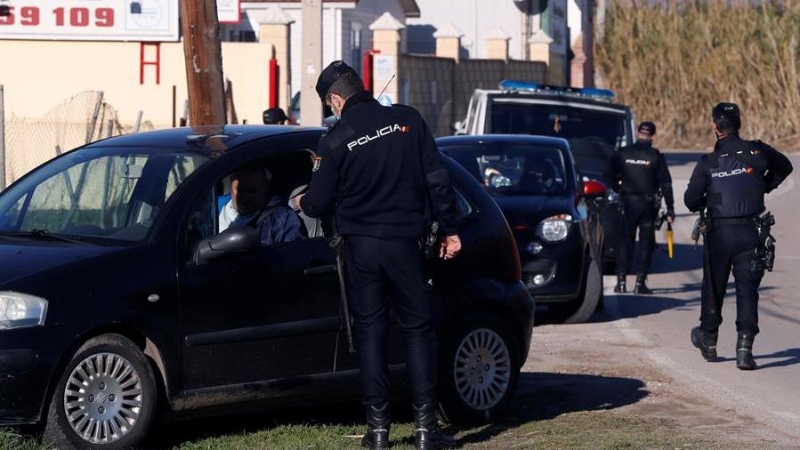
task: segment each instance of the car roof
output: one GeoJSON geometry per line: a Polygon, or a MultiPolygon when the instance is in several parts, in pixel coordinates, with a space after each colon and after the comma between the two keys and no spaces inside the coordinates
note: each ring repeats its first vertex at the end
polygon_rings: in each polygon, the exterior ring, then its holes
{"type": "Polygon", "coordinates": [[[224,151],[247,142],[267,137],[307,132],[322,132],[326,128],[319,127],[284,125],[266,125],[254,124],[252,125],[215,125],[191,127],[180,127],[139,132],[116,136],[93,142],[84,147],[133,147],[137,146],[160,147],[171,150],[193,150],[211,153],[224,151]]]}
{"type": "Polygon", "coordinates": [[[512,134],[485,134],[483,135],[460,135],[440,137],[436,139],[437,144],[444,146],[466,144],[495,144],[499,143],[536,145],[547,146],[556,146],[568,149],[570,148],[568,141],[562,138],[557,137],[534,135],[512,134]]]}
{"type": "Polygon", "coordinates": [[[552,91],[540,91],[534,92],[510,90],[492,89],[475,89],[474,93],[477,93],[493,99],[499,98],[508,99],[529,99],[546,100],[588,104],[618,109],[625,112],[631,111],[628,105],[617,103],[607,99],[601,99],[589,96],[576,95],[568,92],[552,91]]]}

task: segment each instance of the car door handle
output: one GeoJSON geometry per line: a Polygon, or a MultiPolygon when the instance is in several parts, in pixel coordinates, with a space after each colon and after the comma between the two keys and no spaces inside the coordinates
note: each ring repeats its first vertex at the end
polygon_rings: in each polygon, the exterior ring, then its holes
{"type": "Polygon", "coordinates": [[[326,275],[335,274],[337,271],[337,265],[323,265],[325,266],[320,266],[309,268],[304,270],[304,275],[311,277],[325,276],[326,275]]]}

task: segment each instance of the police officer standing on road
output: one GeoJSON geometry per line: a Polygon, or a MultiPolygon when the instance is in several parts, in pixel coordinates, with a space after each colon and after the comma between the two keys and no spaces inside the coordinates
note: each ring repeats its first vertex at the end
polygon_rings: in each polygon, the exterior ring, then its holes
{"type": "Polygon", "coordinates": [[[761,141],[742,140],[738,134],[741,124],[739,107],[732,103],[719,103],[712,110],[713,127],[718,140],[711,154],[703,155],[693,171],[684,198],[687,208],[694,213],[706,209],[710,215],[704,239],[704,273],[701,291],[701,325],[692,329],[691,339],[707,361],[715,360],[718,330],[722,321],[721,310],[729,276],[732,268],[736,286],[737,316],[737,369],[752,370],[757,367],[751,352],[754,338],[759,331],[757,306],[759,285],[764,274],[764,266],[759,263],[757,250],[761,244],[757,225],[761,214],[765,209],[764,196],[776,188],[793,170],[792,164],[784,155],[761,141]]]}
{"type": "Polygon", "coordinates": [[[638,125],[636,143],[619,149],[609,161],[605,177],[620,194],[622,210],[626,230],[619,237],[616,253],[616,268],[618,279],[614,292],[619,293],[626,293],[626,280],[630,255],[636,239],[637,228],[639,233],[639,243],[636,259],[637,278],[633,293],[640,294],[653,294],[645,283],[655,245],[655,220],[658,213],[660,198],[658,194],[660,189],[667,205],[667,220],[671,224],[675,216],[671,177],[663,154],[651,145],[657,128],[653,122],[645,121],[638,125]]]}
{"type": "Polygon", "coordinates": [[[389,374],[387,364],[388,292],[392,293],[396,313],[405,337],[407,353],[407,375],[411,384],[416,448],[429,449],[455,446],[456,441],[441,430],[436,414],[436,349],[431,292],[423,270],[424,261],[420,243],[426,228],[425,210],[428,196],[435,215],[446,235],[439,250],[439,256],[445,259],[453,258],[460,252],[461,244],[455,224],[455,198],[453,189],[432,135],[423,119],[415,109],[403,105],[382,106],[364,89],[362,81],[353,69],[341,61],[334,61],[320,73],[316,89],[323,102],[339,119],[319,141],[317,160],[308,192],[297,199],[297,206],[310,217],[318,217],[334,210],[339,234],[345,238],[344,253],[350,309],[354,317],[362,381],[362,399],[367,415],[367,431],[361,445],[371,448],[387,448],[390,425],[389,400],[389,374]]]}

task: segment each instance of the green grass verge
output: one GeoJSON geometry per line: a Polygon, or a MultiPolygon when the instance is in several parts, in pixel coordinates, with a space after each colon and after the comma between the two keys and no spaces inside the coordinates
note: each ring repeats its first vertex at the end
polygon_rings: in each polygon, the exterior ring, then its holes
{"type": "MultiPolygon", "coordinates": [[[[634,417],[611,411],[569,413],[550,419],[519,423],[514,421],[458,430],[457,437],[464,448],[504,448],[578,450],[599,449],[615,450],[624,449],[744,449],[749,447],[732,446],[730,442],[712,440],[678,428],[669,420],[634,417]]],[[[317,424],[285,424],[279,425],[261,424],[262,429],[237,431],[223,430],[221,434],[198,436],[198,422],[184,422],[174,431],[168,424],[159,434],[170,435],[169,440],[147,444],[141,448],[166,448],[192,450],[309,449],[355,449],[359,446],[363,425],[317,424]]],[[[0,449],[40,450],[46,448],[28,439],[7,431],[0,431],[0,449]]],[[[411,423],[401,423],[392,426],[392,449],[413,449],[411,423]]],[[[215,432],[204,427],[204,434],[215,432]]]]}

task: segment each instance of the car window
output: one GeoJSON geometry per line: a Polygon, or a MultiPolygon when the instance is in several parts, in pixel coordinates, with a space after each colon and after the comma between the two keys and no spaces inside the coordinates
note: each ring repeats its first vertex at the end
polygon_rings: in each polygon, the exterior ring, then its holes
{"type": "Polygon", "coordinates": [[[274,236],[274,240],[270,238],[262,239],[263,245],[275,245],[302,239],[315,238],[322,238],[326,235],[322,220],[308,217],[301,212],[293,210],[290,205],[290,198],[310,182],[313,165],[313,152],[307,149],[299,149],[241,165],[217,183],[211,207],[217,210],[218,233],[232,226],[254,226],[259,228],[263,238],[267,236],[274,236]],[[248,198],[254,198],[255,204],[248,204],[248,198]],[[245,190],[241,190],[243,185],[250,186],[245,190]],[[254,168],[258,168],[258,173],[253,173],[254,168]],[[267,225],[267,230],[260,230],[267,225]],[[242,194],[246,196],[242,202],[242,194]],[[256,185],[256,190],[253,185],[254,180],[256,185]]]}
{"type": "Polygon", "coordinates": [[[13,232],[28,232],[36,230],[88,237],[109,238],[133,241],[144,239],[157,214],[184,179],[208,159],[205,155],[190,153],[175,153],[143,149],[111,149],[87,148],[72,153],[44,165],[4,192],[0,199],[0,231],[13,232]]]}
{"type": "Polygon", "coordinates": [[[496,195],[565,194],[568,182],[566,178],[563,154],[560,148],[552,147],[504,143],[475,143],[477,144],[449,145],[445,147],[446,153],[452,157],[478,180],[479,180],[490,193],[496,195]]]}
{"type": "Polygon", "coordinates": [[[579,166],[589,159],[606,161],[618,147],[626,144],[626,130],[625,126],[627,119],[624,114],[611,111],[559,105],[528,103],[512,103],[498,99],[493,102],[491,110],[491,133],[508,134],[527,134],[560,137],[564,138],[569,142],[574,157],[579,166]]]}

